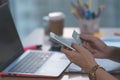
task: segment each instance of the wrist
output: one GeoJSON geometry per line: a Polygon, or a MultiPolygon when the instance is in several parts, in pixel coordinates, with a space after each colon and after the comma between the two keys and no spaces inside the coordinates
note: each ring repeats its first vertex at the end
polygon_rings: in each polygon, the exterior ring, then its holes
{"type": "Polygon", "coordinates": [[[114,53],[115,49],[116,48],[112,46],[108,46],[106,50],[105,54],[107,54],[105,58],[110,59],[112,54],[114,53]]]}
{"type": "Polygon", "coordinates": [[[98,69],[101,69],[105,71],[105,69],[104,68],[99,66],[100,65],[96,65],[92,67],[88,74],[88,75],[90,79],[91,80],[96,80],[97,78],[96,77],[96,73],[98,69]]]}
{"type": "Polygon", "coordinates": [[[96,65],[98,64],[96,63],[88,65],[88,67],[83,68],[83,69],[85,73],[89,73],[92,68],[96,65]]]}
{"type": "Polygon", "coordinates": [[[119,61],[120,62],[119,58],[120,60],[120,54],[119,56],[120,50],[120,48],[111,46],[110,49],[111,49],[108,55],[107,59],[116,60],[114,61],[119,61]]]}

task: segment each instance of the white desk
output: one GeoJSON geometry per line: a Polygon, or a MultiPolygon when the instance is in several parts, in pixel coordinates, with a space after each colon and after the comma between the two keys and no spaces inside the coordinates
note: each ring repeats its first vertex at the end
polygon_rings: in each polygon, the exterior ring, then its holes
{"type": "MultiPolygon", "coordinates": [[[[44,50],[47,50],[49,47],[49,45],[46,45],[50,43],[46,40],[44,40],[49,38],[47,37],[45,37],[44,34],[44,30],[42,29],[37,29],[33,31],[26,39],[22,41],[22,43],[24,47],[27,46],[39,44],[42,44],[44,48],[44,50]]],[[[55,79],[54,80],[85,80],[89,80],[89,79],[86,74],[74,73],[66,73],[68,74],[64,73],[63,74],[62,79],[60,76],[60,79],[55,79]]],[[[115,32],[119,32],[120,30],[120,28],[103,28],[99,30],[101,31],[101,32],[105,34],[105,36],[115,36],[113,35],[114,33],[115,32]]],[[[13,77],[15,78],[11,77],[3,78],[1,79],[1,76],[0,79],[0,80],[53,80],[54,79],[52,79],[35,78],[23,78],[13,77]]],[[[69,38],[71,38],[72,33],[74,29],[78,31],[80,30],[76,28],[66,28],[65,27],[63,36],[69,38]]],[[[115,75],[117,74],[114,75],[118,77],[119,77],[119,80],[120,80],[120,75],[120,74],[115,75]]]]}
{"type": "MultiPolygon", "coordinates": [[[[115,36],[114,33],[116,32],[120,32],[120,28],[100,28],[100,32],[104,34],[106,36],[115,36]]],[[[79,28],[65,28],[63,34],[64,37],[70,38],[72,34],[73,30],[77,30],[75,31],[80,32],[79,28]]]]}
{"type": "MultiPolygon", "coordinates": [[[[48,40],[47,42],[48,38],[49,37],[45,37],[44,32],[44,30],[40,28],[39,28],[35,30],[34,30],[26,39],[22,41],[22,43],[24,47],[27,46],[39,44],[42,44],[43,46],[43,50],[48,50],[50,46],[49,44],[50,44],[48,40]]],[[[70,74],[64,74],[63,78],[60,80],[89,80],[87,76],[83,74],[79,74],[79,73],[74,74],[68,73],[70,74]]],[[[106,35],[104,36],[114,36],[114,32],[119,32],[120,30],[120,28],[101,28],[100,31],[101,32],[104,34],[106,35]]],[[[67,38],[71,38],[71,37],[73,30],[75,30],[79,32],[79,29],[77,28],[64,28],[63,36],[67,38]]]]}
{"type": "MultiPolygon", "coordinates": [[[[45,37],[44,30],[43,28],[39,28],[35,29],[25,40],[22,40],[22,43],[24,47],[26,46],[40,44],[44,45],[45,43],[45,45],[49,43],[48,40],[46,43],[46,39],[48,39],[48,37],[45,37]]],[[[101,28],[100,31],[101,32],[104,34],[106,35],[104,36],[112,36],[110,37],[114,36],[115,31],[116,32],[120,32],[120,28],[101,28]]],[[[72,33],[74,29],[75,30],[79,32],[79,28],[67,28],[65,27],[63,31],[63,37],[70,38],[72,37],[72,33]]]]}

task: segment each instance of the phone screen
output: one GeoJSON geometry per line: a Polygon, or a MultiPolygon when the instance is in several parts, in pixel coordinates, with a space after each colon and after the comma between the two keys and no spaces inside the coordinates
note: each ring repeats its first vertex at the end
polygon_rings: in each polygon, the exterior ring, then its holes
{"type": "Polygon", "coordinates": [[[72,46],[72,42],[71,42],[60,36],[59,36],[52,32],[50,32],[50,37],[52,38],[61,44],[73,50],[76,50],[70,46],[72,46]]]}

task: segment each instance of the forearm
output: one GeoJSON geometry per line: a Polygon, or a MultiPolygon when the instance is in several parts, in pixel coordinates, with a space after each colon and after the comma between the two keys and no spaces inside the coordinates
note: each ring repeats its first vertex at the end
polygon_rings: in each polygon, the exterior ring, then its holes
{"type": "Polygon", "coordinates": [[[100,68],[98,69],[97,70],[95,74],[96,74],[96,80],[119,80],[117,79],[113,76],[102,69],[100,68]]]}
{"type": "Polygon", "coordinates": [[[116,47],[110,47],[111,51],[109,57],[108,55],[108,59],[115,61],[120,62],[120,48],[116,47]]]}

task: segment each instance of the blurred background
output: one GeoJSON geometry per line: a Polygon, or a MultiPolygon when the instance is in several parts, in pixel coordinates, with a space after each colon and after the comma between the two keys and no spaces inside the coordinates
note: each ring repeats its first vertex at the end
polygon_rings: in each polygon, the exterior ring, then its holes
{"type": "MultiPolygon", "coordinates": [[[[77,19],[76,18],[71,12],[69,8],[70,4],[70,1],[72,0],[9,0],[10,4],[11,12],[12,10],[12,15],[13,15],[16,26],[21,38],[23,38],[25,37],[35,29],[39,27],[42,28],[43,28],[47,25],[46,24],[44,20],[45,16],[47,16],[49,12],[60,11],[64,13],[66,17],[65,18],[65,27],[78,27],[77,19]]],[[[98,9],[98,5],[100,4],[104,4],[105,6],[105,10],[104,8],[103,14],[101,18],[100,25],[100,27],[109,27],[107,28],[112,27],[120,27],[120,9],[119,11],[120,7],[120,0],[92,0],[92,11],[96,11],[94,10],[98,9]]],[[[87,0],[82,0],[86,3],[89,1],[87,0]]]]}

